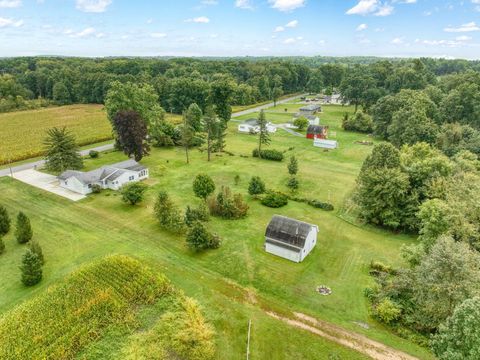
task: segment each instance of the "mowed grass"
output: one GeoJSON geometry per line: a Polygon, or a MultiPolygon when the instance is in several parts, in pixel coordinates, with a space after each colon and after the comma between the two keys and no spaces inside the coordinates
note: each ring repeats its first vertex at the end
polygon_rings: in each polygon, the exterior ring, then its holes
{"type": "Polygon", "coordinates": [[[96,143],[107,140],[112,138],[112,133],[111,126],[107,119],[106,114],[101,105],[72,105],[66,106],[49,108],[0,114],[0,164],[31,158],[41,155],[44,150],[43,142],[46,136],[46,131],[53,127],[65,127],[74,134],[79,145],[83,145],[96,143]]]}
{"type": "MultiPolygon", "coordinates": [[[[42,243],[47,261],[44,281],[37,287],[28,290],[20,285],[18,265],[24,248],[14,242],[12,233],[6,237],[7,251],[0,258],[0,272],[3,276],[0,286],[0,311],[6,311],[54,283],[83,263],[111,253],[129,254],[138,257],[165,274],[188,295],[198,299],[217,330],[218,358],[244,358],[247,320],[253,318],[252,357],[283,359],[327,359],[330,353],[339,355],[343,359],[359,359],[363,357],[317,337],[287,326],[266,316],[263,310],[273,310],[285,314],[298,311],[335,323],[425,359],[431,359],[429,352],[396,336],[369,317],[367,300],[362,296],[364,288],[372,284],[367,265],[374,259],[398,266],[403,262],[398,252],[402,244],[411,244],[414,239],[404,235],[397,235],[371,228],[355,226],[342,220],[337,211],[327,212],[294,202],[281,209],[268,209],[247,195],[248,180],[254,175],[260,175],[270,188],[285,191],[287,178],[286,161],[278,163],[248,157],[257,143],[256,136],[237,134],[237,123],[231,122],[227,139],[227,147],[235,156],[223,154],[214,156],[211,163],[206,162],[206,154],[193,149],[190,166],[185,163],[184,152],[179,148],[155,149],[142,162],[150,168],[151,176],[146,201],[137,207],[124,206],[117,193],[107,192],[73,203],[8,179],[0,179],[1,202],[13,213],[23,209],[31,217],[36,239],[42,243]],[[244,195],[250,207],[249,217],[233,222],[213,218],[207,226],[222,236],[223,242],[220,249],[194,255],[186,248],[184,238],[160,230],[152,215],[155,196],[160,189],[167,190],[181,208],[200,203],[194,197],[191,186],[194,176],[201,172],[210,173],[218,187],[225,184],[244,195]],[[302,264],[298,264],[264,253],[263,246],[265,228],[273,214],[281,214],[317,224],[320,229],[318,245],[302,264]],[[332,288],[333,294],[324,298],[314,291],[317,285],[326,285],[332,288]],[[358,326],[356,322],[368,323],[369,329],[358,326]],[[235,175],[240,175],[239,185],[234,184],[235,175]]],[[[312,147],[312,141],[277,130],[269,147],[286,151],[287,156],[295,154],[300,162],[300,196],[332,202],[338,209],[352,190],[363,160],[372,149],[354,142],[366,139],[364,135],[344,132],[340,126],[342,114],[352,108],[329,105],[320,116],[335,134],[341,148],[332,152],[312,147]]],[[[121,153],[114,152],[86,162],[87,169],[125,159],[121,153]]]]}

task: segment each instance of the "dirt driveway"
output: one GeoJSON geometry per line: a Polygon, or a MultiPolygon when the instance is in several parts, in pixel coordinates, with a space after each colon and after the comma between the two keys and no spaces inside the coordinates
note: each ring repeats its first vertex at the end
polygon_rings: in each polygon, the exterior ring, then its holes
{"type": "Polygon", "coordinates": [[[49,192],[63,197],[73,201],[77,201],[85,198],[85,196],[60,187],[58,179],[55,176],[37,171],[33,169],[29,169],[13,173],[13,178],[27,184],[41,189],[49,192]]]}

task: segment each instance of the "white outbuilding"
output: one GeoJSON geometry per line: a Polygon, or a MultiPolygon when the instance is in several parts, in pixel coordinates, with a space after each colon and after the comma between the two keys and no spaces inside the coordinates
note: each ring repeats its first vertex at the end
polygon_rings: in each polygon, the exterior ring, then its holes
{"type": "MultiPolygon", "coordinates": [[[[238,131],[241,133],[253,134],[257,134],[260,130],[260,127],[257,119],[250,119],[245,121],[238,125],[238,131]]],[[[268,132],[271,133],[275,133],[277,130],[276,126],[275,126],[270,122],[268,122],[266,127],[268,132]]]]}
{"type": "Polygon", "coordinates": [[[316,245],[318,232],[319,232],[318,226],[307,223],[279,215],[275,215],[271,220],[266,230],[265,237],[265,249],[267,252],[284,258],[298,263],[303,261],[316,245]]]}
{"type": "Polygon", "coordinates": [[[149,173],[148,168],[131,159],[123,162],[105,166],[88,172],[69,170],[62,173],[58,178],[60,186],[64,188],[83,195],[86,195],[92,192],[94,185],[98,185],[102,189],[107,189],[118,190],[124,185],[131,182],[140,181],[149,178],[149,173]]]}

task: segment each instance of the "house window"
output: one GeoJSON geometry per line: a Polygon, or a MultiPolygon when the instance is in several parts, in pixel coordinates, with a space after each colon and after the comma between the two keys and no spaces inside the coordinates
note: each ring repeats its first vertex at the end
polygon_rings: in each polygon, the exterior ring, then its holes
{"type": "Polygon", "coordinates": [[[129,179],[129,181],[133,181],[134,180],[134,176],[130,176],[129,179]]]}
{"type": "Polygon", "coordinates": [[[68,185],[68,181],[66,179],[64,183],[66,184],[64,185],[68,185]]]}
{"type": "Polygon", "coordinates": [[[92,188],[92,184],[88,184],[88,188],[92,188]]]}

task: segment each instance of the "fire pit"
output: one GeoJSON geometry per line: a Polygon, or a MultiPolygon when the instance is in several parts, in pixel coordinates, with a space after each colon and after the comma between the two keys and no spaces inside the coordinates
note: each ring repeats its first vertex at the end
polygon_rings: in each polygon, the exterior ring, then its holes
{"type": "Polygon", "coordinates": [[[330,295],[332,294],[332,290],[328,287],[324,285],[320,285],[322,286],[317,287],[316,291],[320,294],[326,296],[330,295]]]}

